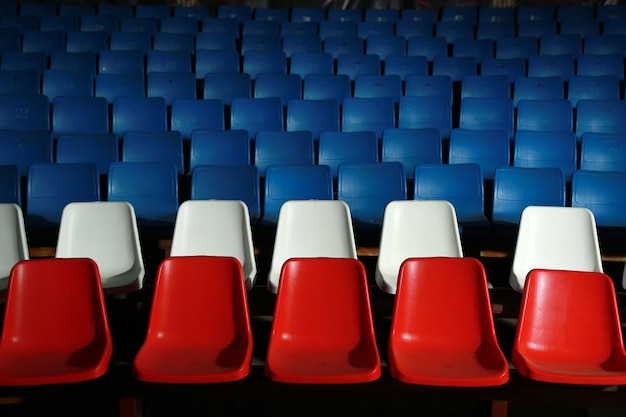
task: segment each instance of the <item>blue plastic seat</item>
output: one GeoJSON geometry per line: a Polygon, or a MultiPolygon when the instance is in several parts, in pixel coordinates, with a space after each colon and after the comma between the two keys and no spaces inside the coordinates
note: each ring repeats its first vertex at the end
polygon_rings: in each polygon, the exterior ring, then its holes
{"type": "Polygon", "coordinates": [[[186,51],[176,51],[150,50],[146,57],[146,72],[148,75],[152,72],[192,72],[192,67],[191,63],[192,59],[190,53],[186,51]]]}
{"type": "Polygon", "coordinates": [[[434,36],[434,22],[430,21],[418,21],[406,20],[402,19],[395,23],[396,28],[395,32],[396,36],[404,37],[407,41],[411,38],[425,38],[434,36]]]}
{"type": "Polygon", "coordinates": [[[394,36],[394,28],[395,26],[393,22],[385,21],[379,21],[375,22],[371,21],[361,21],[357,23],[357,36],[367,41],[370,37],[375,36],[394,36]]]}
{"type": "Polygon", "coordinates": [[[266,73],[279,74],[287,74],[287,58],[284,52],[280,51],[258,51],[254,50],[246,52],[243,56],[243,64],[242,72],[249,74],[252,80],[254,80],[258,74],[266,73]]]}
{"type": "Polygon", "coordinates": [[[462,38],[454,41],[452,45],[452,57],[470,57],[474,58],[477,64],[480,65],[484,59],[495,58],[495,42],[491,39],[480,39],[462,38]]]}
{"type": "Polygon", "coordinates": [[[160,22],[159,31],[154,34],[161,33],[184,34],[194,34],[198,31],[199,23],[198,19],[190,17],[180,16],[166,16],[160,18],[160,22]]]}
{"type": "Polygon", "coordinates": [[[583,134],[581,139],[580,158],[580,169],[594,171],[626,171],[626,133],[597,133],[589,132],[583,134]]]}
{"type": "Polygon", "coordinates": [[[277,132],[267,131],[259,131],[256,136],[254,146],[254,164],[257,168],[259,176],[263,178],[268,167],[276,165],[313,165],[315,161],[313,139],[310,132],[306,131],[277,132]]]}
{"type": "Polygon", "coordinates": [[[0,63],[0,70],[35,70],[40,78],[47,68],[47,55],[42,52],[32,52],[28,53],[24,52],[18,52],[6,51],[2,53],[0,63]]]}
{"type": "Polygon", "coordinates": [[[573,6],[557,6],[556,11],[556,21],[563,22],[572,19],[581,19],[585,20],[594,18],[595,8],[585,5],[575,5],[573,6]]]}
{"type": "Polygon", "coordinates": [[[281,37],[293,35],[315,35],[320,41],[321,39],[318,32],[318,24],[313,22],[303,22],[285,21],[281,22],[280,29],[280,33],[281,37]]]}
{"type": "Polygon", "coordinates": [[[65,46],[66,42],[65,37],[65,32],[59,30],[55,31],[27,30],[22,33],[22,52],[26,53],[39,52],[43,52],[48,56],[55,52],[60,52],[65,51],[65,46]]]}
{"type": "Polygon", "coordinates": [[[382,62],[385,62],[389,56],[406,56],[406,52],[407,48],[406,44],[406,40],[403,36],[391,35],[384,36],[378,35],[370,35],[366,41],[366,54],[370,54],[377,55],[382,62]]]}
{"type": "Polygon", "coordinates": [[[396,9],[384,9],[370,8],[366,8],[364,11],[363,21],[382,22],[391,22],[396,23],[400,18],[399,11],[396,9]]]}
{"type": "Polygon", "coordinates": [[[175,164],[154,162],[135,163],[129,162],[114,162],[109,165],[107,200],[112,201],[126,201],[132,205],[136,214],[139,227],[148,235],[154,234],[171,236],[178,208],[178,174],[175,164]]]}
{"type": "Polygon", "coordinates": [[[143,76],[145,74],[143,53],[138,50],[128,50],[124,51],[120,50],[116,50],[104,49],[99,52],[98,65],[98,74],[139,74],[143,76]]]}
{"type": "Polygon", "coordinates": [[[203,79],[208,74],[221,74],[225,73],[232,74],[239,74],[241,69],[239,52],[235,50],[206,50],[202,49],[195,52],[195,71],[197,79],[203,79]]]}
{"type": "Polygon", "coordinates": [[[522,58],[497,58],[493,59],[485,59],[481,65],[481,75],[485,76],[502,75],[506,76],[510,85],[513,85],[516,79],[522,77],[526,77],[526,61],[522,58]]]}
{"type": "Polygon", "coordinates": [[[336,100],[341,107],[345,98],[352,96],[352,89],[350,79],[347,75],[326,75],[322,74],[316,75],[312,74],[305,77],[303,81],[303,99],[308,100],[319,100],[332,99],[336,100]]]}
{"type": "Polygon", "coordinates": [[[255,79],[253,97],[258,98],[276,97],[280,98],[282,106],[285,108],[290,100],[302,98],[302,81],[300,76],[296,74],[285,74],[263,73],[259,73],[255,79]]]}
{"type": "Polygon", "coordinates": [[[178,32],[166,32],[162,31],[155,32],[153,36],[153,44],[152,49],[155,51],[172,51],[185,52],[192,55],[195,51],[195,32],[190,33],[186,32],[176,33],[178,32]]]}
{"type": "Polygon", "coordinates": [[[379,163],[349,163],[341,164],[338,169],[337,190],[337,199],[345,202],[349,207],[353,219],[355,231],[371,229],[381,229],[385,207],[391,201],[407,199],[407,192],[406,175],[402,164],[395,162],[379,163]]]}
{"type": "Polygon", "coordinates": [[[539,168],[550,167],[559,168],[565,180],[570,181],[573,172],[577,169],[577,146],[575,134],[570,130],[562,131],[518,131],[516,135],[513,154],[513,166],[520,167],[535,167],[539,168]]]}
{"type": "Polygon", "coordinates": [[[274,165],[268,167],[265,174],[264,204],[262,221],[266,223],[277,224],[280,209],[283,203],[290,200],[333,200],[333,179],[328,166],[324,165],[274,165]]]}
{"type": "Polygon", "coordinates": [[[100,200],[100,186],[99,177],[96,165],[92,163],[53,163],[34,163],[30,165],[27,177],[26,210],[26,223],[32,227],[39,228],[58,225],[60,221],[63,208],[70,202],[88,202],[100,200]]]}
{"type": "Polygon", "coordinates": [[[230,113],[230,130],[246,130],[250,139],[254,139],[259,131],[270,131],[279,132],[284,131],[284,126],[283,107],[280,98],[274,97],[266,98],[233,98],[230,113]]]}
{"type": "Polygon", "coordinates": [[[413,9],[403,8],[400,12],[400,20],[415,22],[429,22],[434,24],[438,18],[434,9],[413,9]]]}
{"type": "Polygon", "coordinates": [[[448,56],[448,47],[446,38],[439,36],[412,36],[407,39],[407,56],[425,56],[429,62],[433,62],[435,57],[440,56],[448,56]]]}
{"type": "Polygon", "coordinates": [[[0,27],[7,28],[17,29],[20,33],[26,30],[38,30],[40,26],[40,16],[34,15],[25,15],[19,14],[17,15],[11,14],[0,16],[0,27]]]}
{"type": "Polygon", "coordinates": [[[618,78],[614,75],[596,76],[575,75],[570,78],[568,85],[568,99],[573,109],[577,106],[579,100],[583,99],[592,100],[616,100],[620,98],[620,83],[618,78]]]}
{"type": "Polygon", "coordinates": [[[105,98],[101,97],[70,97],[60,96],[55,99],[52,110],[52,131],[57,136],[62,134],[109,133],[109,115],[108,104],[105,98]]]}
{"type": "Polygon", "coordinates": [[[502,74],[504,75],[485,75],[467,76],[462,79],[461,84],[461,99],[469,97],[499,97],[510,98],[510,89],[509,76],[502,74]]]}
{"type": "Polygon", "coordinates": [[[625,48],[624,44],[625,36],[616,34],[613,35],[604,33],[606,34],[588,35],[584,37],[583,44],[583,55],[623,55],[625,48]]]}
{"type": "Polygon", "coordinates": [[[247,35],[270,35],[274,36],[280,34],[280,22],[276,21],[268,20],[249,20],[242,22],[241,29],[242,38],[247,35]]]}
{"type": "Polygon", "coordinates": [[[398,75],[403,83],[409,75],[427,76],[429,72],[428,62],[425,56],[405,56],[389,55],[384,62],[384,69],[383,71],[384,75],[398,75]]]}
{"type": "Polygon", "coordinates": [[[577,108],[577,113],[575,130],[577,138],[580,139],[584,133],[588,132],[601,133],[626,133],[626,101],[620,100],[579,100],[577,108]]]}
{"type": "Polygon", "coordinates": [[[170,130],[175,131],[179,131],[184,140],[191,138],[194,130],[215,130],[220,131],[224,130],[225,122],[224,106],[221,99],[210,99],[176,99],[172,101],[170,115],[170,130]]]}
{"type": "Polygon", "coordinates": [[[576,170],[572,177],[572,207],[583,207],[591,210],[595,218],[596,224],[599,228],[626,228],[626,199],[623,191],[626,184],[626,172],[620,171],[605,172],[596,171],[576,170]]]}
{"type": "Polygon", "coordinates": [[[392,99],[395,105],[398,103],[399,99],[403,94],[402,79],[397,75],[356,75],[354,82],[354,90],[353,97],[362,98],[369,98],[388,97],[392,99]]]}
{"type": "Polygon", "coordinates": [[[452,127],[452,108],[449,96],[443,95],[421,96],[406,96],[400,97],[398,108],[398,128],[418,129],[425,128],[437,128],[442,138],[449,138],[452,127]]]}
{"type": "Polygon", "coordinates": [[[576,75],[589,76],[597,76],[612,75],[616,77],[622,82],[624,79],[624,69],[623,54],[602,55],[589,55],[585,54],[578,57],[577,64],[576,75]]]}
{"type": "Polygon", "coordinates": [[[444,96],[448,98],[448,104],[452,107],[454,95],[452,78],[448,75],[408,75],[405,81],[405,96],[444,96]]]}
{"type": "MultiPolygon", "coordinates": [[[[2,53],[7,52],[19,52],[21,49],[21,44],[20,33],[18,29],[14,27],[7,27],[3,25],[2,18],[0,18],[0,50],[2,53]]],[[[5,19],[9,19],[9,15],[0,15],[5,17],[5,19]]]]}
{"type": "Polygon", "coordinates": [[[582,40],[581,35],[577,34],[549,34],[541,36],[539,40],[539,55],[568,55],[577,58],[582,52],[582,40]]]}
{"type": "Polygon", "coordinates": [[[191,200],[208,200],[212,199],[225,200],[241,200],[247,205],[252,223],[256,223],[259,219],[261,215],[260,200],[260,182],[256,167],[253,165],[198,165],[192,170],[191,187],[191,200]]]}
{"type": "Polygon", "coordinates": [[[554,7],[546,5],[521,5],[517,10],[517,22],[532,21],[541,21],[545,20],[554,21],[555,19],[555,12],[554,7]]]}
{"type": "Polygon", "coordinates": [[[407,179],[412,180],[414,174],[415,166],[419,164],[431,164],[442,163],[442,140],[439,130],[435,128],[414,129],[394,128],[389,128],[384,130],[382,139],[381,162],[399,162],[403,164],[407,179]]]}
{"type": "Polygon", "coordinates": [[[102,15],[113,15],[121,17],[125,17],[129,18],[134,16],[134,8],[129,4],[97,4],[97,14],[102,15]]]}
{"type": "Polygon", "coordinates": [[[166,106],[171,106],[174,100],[185,99],[191,100],[196,98],[196,79],[194,74],[190,71],[180,72],[175,71],[173,72],[150,72],[147,76],[147,97],[162,97],[165,101],[166,106]]]}
{"type": "Polygon", "coordinates": [[[0,204],[15,204],[21,207],[21,182],[17,165],[0,165],[0,204]]]}
{"type": "Polygon", "coordinates": [[[121,162],[161,162],[175,165],[179,174],[183,174],[185,170],[184,163],[182,145],[182,139],[179,131],[148,132],[144,131],[130,131],[123,134],[121,149],[121,162]]]}
{"type": "Polygon", "coordinates": [[[557,76],[561,78],[563,82],[567,82],[570,77],[574,75],[575,59],[572,55],[536,55],[528,58],[528,70],[527,72],[529,77],[546,77],[557,76]]]}
{"type": "Polygon", "coordinates": [[[241,38],[239,49],[240,54],[244,56],[249,52],[256,52],[275,53],[282,52],[281,45],[281,40],[279,34],[268,35],[254,34],[244,34],[241,38]]]}
{"type": "Polygon", "coordinates": [[[195,35],[195,50],[196,54],[200,50],[237,50],[237,36],[233,34],[224,32],[220,33],[200,32],[195,35]]]}
{"type": "Polygon", "coordinates": [[[232,102],[235,98],[252,98],[252,82],[249,74],[243,73],[208,73],[204,76],[203,91],[203,97],[205,100],[212,99],[218,99],[222,101],[225,106],[231,106],[232,102]]]}
{"type": "Polygon", "coordinates": [[[490,40],[495,42],[500,39],[504,38],[508,38],[516,36],[516,26],[513,22],[499,21],[480,21],[476,27],[476,40],[490,40]]]}
{"type": "Polygon", "coordinates": [[[612,20],[618,20],[626,17],[626,9],[623,5],[605,4],[601,4],[596,7],[596,17],[600,22],[604,22],[612,20]]]}
{"type": "Polygon", "coordinates": [[[594,19],[569,19],[559,23],[559,34],[564,35],[578,35],[583,39],[589,36],[599,35],[601,30],[601,26],[600,22],[594,19]]]}
{"type": "Polygon", "coordinates": [[[383,130],[390,127],[396,127],[396,114],[393,99],[389,97],[363,98],[352,97],[348,97],[344,99],[342,110],[341,130],[346,132],[359,131],[373,131],[377,138],[381,138],[383,130]]]}
{"type": "Polygon", "coordinates": [[[0,70],[0,94],[5,95],[36,95],[40,94],[40,77],[36,70],[0,70]]]}
{"type": "Polygon", "coordinates": [[[515,80],[513,88],[514,88],[513,94],[514,106],[517,107],[520,100],[559,100],[565,98],[565,89],[563,80],[557,76],[553,76],[549,77],[520,77],[515,80]]]}
{"type": "Polygon", "coordinates": [[[210,17],[202,19],[200,33],[226,34],[231,36],[235,39],[240,39],[240,30],[239,21],[235,18],[227,18],[210,17]]]}
{"type": "Polygon", "coordinates": [[[192,171],[198,166],[203,165],[249,165],[251,161],[250,154],[250,141],[245,131],[241,130],[229,130],[219,131],[197,130],[192,133],[189,154],[189,170],[192,171]]]}
{"type": "Polygon", "coordinates": [[[325,9],[321,7],[301,7],[295,6],[291,8],[290,19],[293,22],[309,22],[320,23],[326,19],[325,13],[325,9]]]}
{"type": "Polygon", "coordinates": [[[459,224],[463,228],[463,232],[481,233],[490,226],[484,211],[484,187],[483,176],[479,165],[475,164],[421,164],[416,166],[414,176],[414,200],[447,200],[454,206],[459,224]]]}
{"type": "Polygon", "coordinates": [[[69,97],[94,97],[94,77],[91,72],[83,70],[49,70],[44,71],[42,83],[42,94],[46,95],[52,104],[58,96],[69,97]]]}
{"type": "Polygon", "coordinates": [[[477,130],[453,129],[450,136],[448,164],[464,164],[473,163],[478,164],[481,168],[483,179],[492,180],[497,168],[510,165],[510,140],[507,132],[500,130],[477,130]]]}
{"type": "Polygon", "coordinates": [[[548,35],[554,35],[558,33],[558,26],[556,21],[552,19],[545,19],[543,20],[528,20],[520,21],[517,26],[517,36],[525,38],[534,38],[538,40],[543,36],[548,35]]]}
{"type": "Polygon", "coordinates": [[[514,128],[514,121],[513,100],[508,98],[475,98],[469,97],[461,100],[460,107],[459,124],[459,128],[471,130],[502,130],[506,132],[509,138],[513,138],[514,128]]]}
{"type": "Polygon", "coordinates": [[[365,52],[365,41],[354,34],[353,36],[328,36],[323,39],[323,52],[331,54],[335,60],[342,55],[363,55],[365,52]]]}
{"type": "Polygon", "coordinates": [[[517,116],[516,131],[573,131],[573,113],[569,101],[565,99],[547,99],[545,100],[519,100],[517,108],[517,116]]]}
{"type": "Polygon", "coordinates": [[[470,6],[469,7],[448,5],[443,7],[442,6],[440,21],[458,22],[460,21],[469,22],[473,24],[477,23],[478,19],[478,8],[470,6]]]}
{"type": "Polygon", "coordinates": [[[205,18],[209,17],[209,8],[202,6],[194,6],[188,5],[184,6],[174,6],[172,11],[173,17],[183,17],[192,18],[196,20],[196,21],[200,21],[205,18]]]}
{"type": "Polygon", "coordinates": [[[80,30],[83,32],[102,32],[108,35],[113,32],[119,30],[119,17],[114,15],[80,14],[80,30]]]}
{"type": "Polygon", "coordinates": [[[59,52],[51,54],[50,58],[49,69],[56,70],[78,70],[89,71],[94,78],[97,72],[96,59],[96,54],[92,52],[59,52]]]}
{"type": "Polygon", "coordinates": [[[516,37],[505,37],[497,39],[496,42],[495,57],[499,59],[522,59],[526,60],[531,56],[538,55],[538,40],[533,37],[524,37],[518,36],[516,37]]]}
{"type": "Polygon", "coordinates": [[[70,31],[66,33],[66,52],[90,52],[98,55],[102,50],[106,50],[108,47],[108,33],[101,31],[84,32],[82,31],[70,31]]]}
{"type": "MultiPolygon", "coordinates": [[[[356,31],[357,27],[356,22],[346,21],[338,21],[328,20],[324,19],[318,23],[318,33],[321,40],[324,41],[328,38],[334,37],[332,38],[356,37],[357,33],[356,31]]],[[[361,46],[363,45],[361,41],[361,46]]]]}
{"type": "MultiPolygon", "coordinates": [[[[125,16],[120,16],[120,33],[124,32],[129,33],[147,33],[150,35],[157,31],[158,31],[159,19],[155,17],[139,17],[135,16],[131,17],[125,16]]],[[[111,40],[112,38],[113,32],[111,35],[111,40]]]]}
{"type": "Polygon", "coordinates": [[[286,131],[310,131],[314,140],[319,139],[321,133],[326,131],[337,132],[340,130],[340,116],[339,105],[337,101],[333,99],[325,99],[321,100],[290,100],[287,105],[286,116],[286,131]]]}
{"type": "Polygon", "coordinates": [[[24,2],[20,2],[19,14],[22,16],[27,16],[32,15],[32,16],[55,15],[56,13],[56,4],[46,3],[37,3],[29,1],[24,2]]]}
{"type": "Polygon", "coordinates": [[[170,6],[162,4],[137,4],[135,7],[135,16],[139,18],[145,18],[147,17],[160,19],[171,15],[171,11],[170,6]]]}
{"type": "Polygon", "coordinates": [[[439,20],[435,25],[435,36],[445,38],[448,44],[452,44],[459,39],[474,39],[474,23],[469,21],[451,21],[439,20]]]}
{"type": "Polygon", "coordinates": [[[515,9],[510,8],[486,7],[482,7],[478,9],[478,22],[491,22],[514,23],[515,21],[515,9]]]}
{"type": "Polygon", "coordinates": [[[453,82],[459,82],[466,76],[478,75],[478,67],[476,59],[473,57],[435,56],[433,62],[432,75],[446,75],[450,76],[453,82]]]}
{"type": "Polygon", "coordinates": [[[499,224],[519,226],[521,212],[528,206],[559,206],[564,207],[566,203],[566,183],[561,171],[556,168],[543,168],[501,167],[496,170],[494,180],[493,206],[492,213],[492,222],[497,225],[499,224]]]}
{"type": "Polygon", "coordinates": [[[344,163],[375,163],[379,162],[378,153],[378,142],[376,136],[371,131],[351,132],[335,132],[325,131],[320,134],[317,158],[317,164],[322,165],[329,165],[332,178],[337,178],[339,166],[344,163]]]}
{"type": "Polygon", "coordinates": [[[0,130],[0,165],[17,165],[20,177],[25,177],[31,164],[37,162],[52,162],[53,150],[53,139],[51,133],[46,130],[0,130]]]}
{"type": "Polygon", "coordinates": [[[145,97],[144,75],[135,73],[133,74],[97,74],[95,80],[95,96],[105,98],[108,104],[112,104],[116,97],[134,97],[141,98],[145,97]]]}
{"type": "MultiPolygon", "coordinates": [[[[72,31],[76,31],[80,30],[80,20],[79,16],[75,15],[46,15],[40,17],[40,25],[39,30],[44,32],[49,31],[60,31],[65,32],[72,31]]],[[[65,49],[65,39],[63,42],[63,52],[65,49]]]]}
{"type": "Polygon", "coordinates": [[[328,53],[322,53],[294,52],[290,58],[289,73],[292,74],[298,75],[303,79],[309,75],[334,75],[334,61],[332,56],[328,53]]]}
{"type": "Polygon", "coordinates": [[[281,48],[288,58],[292,57],[294,53],[322,53],[322,42],[319,36],[316,34],[297,34],[283,35],[281,39],[281,48]]]}
{"type": "Polygon", "coordinates": [[[118,97],[113,100],[112,115],[112,126],[111,131],[119,136],[123,136],[127,131],[145,131],[156,132],[168,130],[166,102],[163,97],[118,97]]]}
{"type": "Polygon", "coordinates": [[[109,50],[137,50],[141,51],[143,55],[147,55],[152,49],[152,34],[149,32],[139,32],[122,31],[118,32],[113,32],[109,37],[109,50]]]}
{"type": "Polygon", "coordinates": [[[348,9],[332,8],[327,11],[327,20],[332,21],[346,21],[357,22],[362,21],[362,10],[358,9],[348,9]]]}
{"type": "Polygon", "coordinates": [[[56,142],[55,161],[58,163],[76,163],[85,162],[94,163],[97,167],[98,174],[101,176],[108,174],[108,168],[111,163],[119,161],[118,141],[117,137],[110,133],[94,134],[77,134],[59,135],[56,142]]]}
{"type": "Polygon", "coordinates": [[[0,95],[0,129],[23,130],[50,130],[50,122],[49,101],[47,97],[43,95],[0,95]]]}
{"type": "Polygon", "coordinates": [[[289,21],[289,9],[282,8],[266,7],[260,7],[254,9],[254,19],[264,21],[277,21],[281,23],[289,21]]]}
{"type": "Polygon", "coordinates": [[[342,54],[337,57],[336,75],[348,75],[351,81],[354,81],[357,76],[362,75],[381,75],[381,63],[380,58],[376,55],[364,55],[342,54]]]}

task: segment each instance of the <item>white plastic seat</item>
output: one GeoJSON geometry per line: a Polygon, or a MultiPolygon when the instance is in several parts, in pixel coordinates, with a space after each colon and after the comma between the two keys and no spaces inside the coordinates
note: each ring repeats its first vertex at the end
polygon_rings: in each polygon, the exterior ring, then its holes
{"type": "Polygon", "coordinates": [[[531,270],[536,269],[568,270],[586,272],[603,272],[596,223],[592,212],[585,208],[541,206],[529,206],[522,211],[518,235],[509,282],[512,288],[519,292],[523,292],[526,277],[531,270]]]}
{"type": "Polygon", "coordinates": [[[270,292],[277,294],[281,270],[284,264],[288,259],[296,257],[301,258],[323,257],[338,258],[357,258],[355,240],[350,210],[345,202],[338,200],[289,200],[282,205],[278,217],[276,233],[267,287],[270,292]]]}
{"type": "Polygon", "coordinates": [[[0,292],[7,289],[10,273],[14,265],[20,261],[29,259],[29,255],[23,215],[21,208],[17,204],[8,203],[6,204],[0,204],[0,229],[2,232],[0,242],[0,292]]]}
{"type": "Polygon", "coordinates": [[[62,212],[55,258],[92,258],[98,266],[104,291],[108,293],[128,292],[142,289],[145,271],[135,212],[131,204],[126,202],[75,202],[67,204],[62,212]]]}
{"type": "Polygon", "coordinates": [[[254,250],[249,212],[245,203],[238,200],[188,200],[180,205],[176,219],[173,236],[170,256],[229,256],[234,257],[241,263],[246,281],[246,287],[249,291],[255,283],[257,271],[254,250]]]}
{"type": "Polygon", "coordinates": [[[380,244],[375,277],[378,287],[387,293],[396,294],[398,275],[402,263],[408,258],[421,257],[463,257],[463,253],[455,209],[449,201],[439,200],[409,200],[405,201],[392,201],[385,208],[380,244]]]}

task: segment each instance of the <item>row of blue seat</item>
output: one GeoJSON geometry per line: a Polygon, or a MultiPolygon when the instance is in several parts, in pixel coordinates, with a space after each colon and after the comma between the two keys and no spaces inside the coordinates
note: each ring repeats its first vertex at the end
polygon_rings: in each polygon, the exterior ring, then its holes
{"type": "MultiPolygon", "coordinates": [[[[626,185],[626,171],[600,172],[581,170],[574,171],[570,195],[566,193],[566,182],[558,168],[499,167],[495,173],[492,194],[486,195],[481,170],[477,164],[420,164],[415,167],[412,188],[408,194],[404,167],[398,162],[374,163],[347,163],[340,165],[335,186],[330,167],[325,165],[276,165],[268,167],[261,187],[257,167],[250,165],[199,165],[192,174],[189,196],[182,196],[179,190],[179,178],[174,165],[165,163],[145,163],[115,162],[110,165],[106,192],[101,194],[96,166],[88,163],[34,163],[29,168],[24,204],[27,224],[35,229],[59,223],[63,206],[72,201],[127,201],[133,204],[140,224],[146,227],[172,227],[180,199],[234,199],[246,202],[253,222],[276,224],[281,205],[287,200],[326,199],[341,199],[349,205],[357,231],[381,227],[385,207],[389,201],[411,198],[422,200],[449,200],[455,208],[460,225],[467,233],[488,231],[499,224],[517,225],[523,207],[534,205],[588,207],[594,214],[599,227],[626,227],[626,199],[622,191],[626,185]],[[486,211],[486,200],[492,208],[486,211]]],[[[4,165],[0,171],[7,177],[13,167],[4,165]]],[[[13,187],[19,191],[19,182],[13,187]]]]}

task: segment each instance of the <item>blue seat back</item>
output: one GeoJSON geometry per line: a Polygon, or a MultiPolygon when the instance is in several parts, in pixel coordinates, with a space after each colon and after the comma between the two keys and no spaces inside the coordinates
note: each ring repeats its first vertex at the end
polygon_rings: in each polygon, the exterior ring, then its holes
{"type": "Polygon", "coordinates": [[[230,120],[230,129],[237,130],[246,130],[250,139],[254,139],[259,131],[272,131],[277,132],[284,131],[284,126],[283,109],[281,99],[277,97],[269,97],[267,98],[234,98],[231,103],[230,120]]]}
{"type": "Polygon", "coordinates": [[[52,130],[55,135],[68,134],[100,134],[109,132],[109,113],[107,100],[103,97],[64,97],[62,96],[55,99],[52,111],[52,130]]]}
{"type": "Polygon", "coordinates": [[[580,169],[594,171],[626,171],[626,133],[621,134],[599,133],[588,132],[582,135],[581,142],[580,169]]]}
{"type": "Polygon", "coordinates": [[[243,73],[215,73],[204,75],[203,92],[203,99],[218,99],[222,101],[225,106],[231,106],[233,99],[238,98],[252,98],[252,82],[249,74],[243,73]]]}
{"type": "Polygon", "coordinates": [[[566,131],[520,131],[516,134],[514,149],[513,165],[519,167],[552,167],[560,169],[565,179],[570,180],[573,172],[577,166],[577,147],[576,138],[573,132],[565,130],[566,131]]]}
{"type": "Polygon", "coordinates": [[[314,150],[313,139],[311,133],[307,131],[276,132],[268,131],[260,131],[256,136],[254,147],[255,151],[254,156],[254,164],[257,168],[260,177],[264,177],[267,168],[274,165],[314,165],[314,150]]]}
{"type": "Polygon", "coordinates": [[[6,164],[8,165],[0,165],[0,203],[3,204],[12,203],[21,206],[21,182],[17,165],[6,164]]]}
{"type": "Polygon", "coordinates": [[[461,100],[459,120],[459,128],[471,130],[502,130],[506,132],[509,138],[513,138],[514,128],[514,121],[513,100],[508,98],[477,98],[469,97],[461,100]]]}
{"type": "Polygon", "coordinates": [[[224,130],[225,126],[225,121],[224,106],[222,100],[218,99],[174,99],[171,104],[170,121],[170,130],[179,131],[183,139],[190,139],[195,130],[224,130]]]}
{"type": "Polygon", "coordinates": [[[177,131],[163,131],[157,132],[135,131],[129,131],[124,134],[122,140],[121,157],[121,161],[126,162],[161,162],[175,165],[178,173],[183,174],[185,169],[184,164],[181,134],[177,131]]]}
{"type": "Polygon", "coordinates": [[[381,162],[399,162],[403,164],[407,179],[413,179],[415,166],[422,163],[431,164],[442,163],[442,139],[439,130],[435,128],[412,129],[396,128],[384,129],[382,141],[381,162]]]}
{"type": "Polygon", "coordinates": [[[385,128],[396,127],[396,114],[393,99],[389,97],[363,98],[353,97],[346,97],[343,103],[341,129],[346,132],[357,131],[370,131],[374,132],[377,138],[382,138],[382,133],[385,128]]]}
{"type": "Polygon", "coordinates": [[[95,92],[95,96],[105,98],[109,104],[112,104],[116,97],[120,96],[129,97],[145,97],[144,75],[139,74],[96,74],[95,92]]]}
{"type": "Polygon", "coordinates": [[[99,175],[107,175],[109,165],[119,160],[118,139],[114,134],[108,133],[102,133],[100,134],[76,134],[60,135],[57,139],[55,155],[55,161],[59,163],[67,163],[90,162],[96,164],[99,175]]]}
{"type": "Polygon", "coordinates": [[[317,163],[320,165],[329,165],[333,178],[337,178],[339,166],[344,163],[374,163],[378,162],[378,142],[374,133],[370,131],[352,132],[337,132],[325,131],[320,134],[317,163]]]}
{"type": "Polygon", "coordinates": [[[49,101],[47,97],[43,95],[0,95],[0,129],[17,130],[50,130],[50,120],[49,101]]]}
{"type": "Polygon", "coordinates": [[[398,127],[412,129],[437,128],[442,138],[449,138],[452,127],[452,107],[448,96],[442,95],[435,95],[431,96],[404,96],[399,99],[398,122],[398,127]]]}
{"type": "Polygon", "coordinates": [[[189,170],[192,171],[199,165],[249,165],[251,161],[250,158],[250,141],[246,131],[242,130],[225,130],[221,131],[215,130],[197,130],[193,132],[191,137],[189,170]]]}
{"type": "Polygon", "coordinates": [[[522,131],[573,131],[573,114],[570,102],[566,99],[545,99],[543,100],[519,100],[517,107],[517,121],[516,128],[517,132],[522,131]]]}
{"type": "Polygon", "coordinates": [[[25,177],[31,164],[37,162],[52,162],[53,139],[51,132],[44,130],[33,131],[7,130],[0,130],[0,165],[16,165],[20,176],[25,177]]]}
{"type": "Polygon", "coordinates": [[[167,119],[167,111],[164,97],[116,97],[113,102],[112,113],[112,132],[122,137],[127,131],[141,131],[158,132],[168,130],[167,119]]]}
{"type": "Polygon", "coordinates": [[[593,212],[596,223],[599,227],[615,227],[622,228],[626,227],[626,197],[623,191],[626,186],[626,172],[621,171],[607,172],[577,170],[572,177],[572,207],[583,207],[587,208],[593,212]]]}
{"type": "Polygon", "coordinates": [[[575,130],[577,138],[581,138],[583,134],[587,132],[602,133],[626,133],[626,101],[620,100],[578,100],[577,113],[575,130]]]}
{"type": "Polygon", "coordinates": [[[196,79],[194,74],[189,70],[184,72],[152,72],[147,75],[147,97],[162,97],[165,101],[166,106],[171,106],[174,100],[181,99],[196,99],[196,79]]]}
{"type": "Polygon", "coordinates": [[[313,100],[332,99],[336,100],[339,104],[341,106],[345,98],[352,96],[352,89],[350,79],[347,75],[332,75],[312,74],[305,77],[303,83],[303,98],[307,100],[313,100]]]}
{"type": "Polygon", "coordinates": [[[286,123],[286,131],[310,131],[314,140],[318,140],[322,132],[327,131],[332,131],[336,132],[340,130],[340,116],[339,105],[337,101],[333,99],[325,99],[321,100],[292,100],[287,104],[286,123]]]}
{"type": "Polygon", "coordinates": [[[288,102],[293,99],[302,99],[302,81],[300,76],[296,74],[281,74],[263,73],[257,75],[254,84],[254,98],[279,97],[281,100],[281,106],[286,107],[288,102]]]}
{"type": "Polygon", "coordinates": [[[489,180],[493,179],[495,172],[498,167],[510,165],[510,141],[507,132],[500,130],[477,130],[453,129],[450,136],[448,164],[463,164],[474,163],[479,165],[483,174],[483,178],[489,180]]]}

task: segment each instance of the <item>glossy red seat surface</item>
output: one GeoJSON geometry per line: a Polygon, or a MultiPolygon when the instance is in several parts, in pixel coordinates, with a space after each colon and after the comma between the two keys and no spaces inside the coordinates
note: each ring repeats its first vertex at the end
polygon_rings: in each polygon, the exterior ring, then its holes
{"type": "Polygon", "coordinates": [[[143,381],[173,383],[207,383],[240,380],[248,375],[252,354],[252,336],[248,312],[245,282],[241,265],[235,257],[199,256],[182,256],[166,258],[159,267],[146,339],[135,357],[133,371],[135,377],[143,381]]]}
{"type": "Polygon", "coordinates": [[[106,373],[112,352],[112,344],[98,269],[95,262],[87,258],[57,259],[21,260],[11,271],[4,321],[0,343],[0,385],[8,386],[53,384],[75,382],[94,379],[106,373]]]}
{"type": "Polygon", "coordinates": [[[281,275],[267,355],[265,373],[268,378],[281,382],[312,384],[332,384],[369,382],[378,379],[381,374],[380,360],[374,333],[365,269],[359,260],[345,258],[292,258],[284,264],[281,275]]]}
{"type": "Polygon", "coordinates": [[[480,262],[473,258],[430,257],[426,258],[409,258],[401,265],[392,321],[388,352],[389,367],[393,377],[403,382],[415,384],[441,386],[494,386],[506,383],[509,377],[508,363],[497,342],[492,315],[485,270],[480,262]]]}
{"type": "Polygon", "coordinates": [[[511,360],[521,375],[531,379],[546,382],[590,385],[613,385],[626,384],[626,359],[614,285],[608,276],[599,272],[587,272],[535,269],[528,274],[522,300],[518,325],[511,360]]]}

